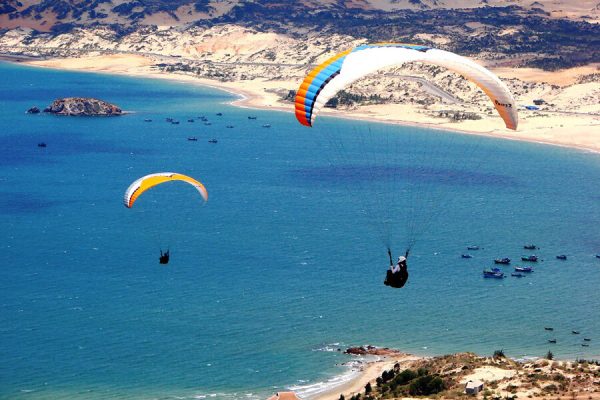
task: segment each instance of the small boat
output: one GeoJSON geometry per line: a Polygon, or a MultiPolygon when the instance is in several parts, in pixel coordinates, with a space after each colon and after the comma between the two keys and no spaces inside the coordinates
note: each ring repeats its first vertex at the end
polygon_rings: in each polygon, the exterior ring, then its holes
{"type": "Polygon", "coordinates": [[[467,250],[479,250],[480,248],[479,246],[475,245],[470,245],[472,246],[467,246],[467,250]]]}
{"type": "Polygon", "coordinates": [[[528,245],[524,245],[523,248],[529,250],[534,250],[539,248],[536,245],[532,244],[526,244],[528,245]]]}
{"type": "Polygon", "coordinates": [[[164,121],[168,122],[172,122],[175,120],[172,118],[168,117],[164,119],[166,120],[164,121]]]}
{"type": "Polygon", "coordinates": [[[234,126],[232,125],[227,125],[226,128],[234,128],[234,126]]]}
{"type": "Polygon", "coordinates": [[[536,262],[538,261],[538,257],[535,255],[531,255],[529,256],[522,256],[521,259],[523,261],[532,262],[536,262]]]}
{"type": "Polygon", "coordinates": [[[209,122],[204,122],[204,125],[208,126],[213,125],[209,122]]]}
{"type": "Polygon", "coordinates": [[[510,259],[505,257],[505,258],[496,259],[494,260],[495,264],[510,264],[511,260],[510,259]]]}
{"type": "Polygon", "coordinates": [[[224,115],[220,112],[216,113],[217,116],[221,116],[224,115]]]}
{"type": "Polygon", "coordinates": [[[201,117],[197,117],[202,121],[203,121],[203,122],[208,120],[206,117],[202,116],[201,117]]]}
{"type": "Polygon", "coordinates": [[[265,128],[270,128],[271,126],[271,124],[263,124],[262,127],[265,128]]]}
{"type": "Polygon", "coordinates": [[[596,258],[600,258],[600,254],[596,254],[596,258]]]}
{"type": "Polygon", "coordinates": [[[461,257],[467,259],[473,258],[472,257],[472,255],[468,254],[462,254],[461,257]]]}
{"type": "Polygon", "coordinates": [[[589,347],[589,344],[585,343],[582,343],[581,346],[584,347],[589,347]]]}
{"type": "Polygon", "coordinates": [[[556,259],[563,260],[567,260],[567,256],[565,255],[558,255],[557,254],[556,259]]]}
{"type": "Polygon", "coordinates": [[[575,330],[572,330],[572,334],[580,334],[580,332],[575,330]]]}
{"type": "Polygon", "coordinates": [[[190,141],[197,141],[198,139],[196,137],[192,136],[193,137],[188,137],[187,140],[190,141]]]}
{"type": "Polygon", "coordinates": [[[37,144],[37,146],[43,148],[47,147],[47,144],[45,142],[41,142],[37,144]]]}
{"type": "Polygon", "coordinates": [[[517,273],[511,273],[511,276],[520,278],[525,277],[525,275],[521,273],[515,272],[517,273]]]}
{"type": "Polygon", "coordinates": [[[258,118],[255,116],[248,116],[248,119],[251,120],[255,120],[258,118]]]}
{"type": "Polygon", "coordinates": [[[178,121],[174,120],[170,123],[174,125],[178,125],[181,123],[178,121]]]}
{"type": "Polygon", "coordinates": [[[493,268],[491,269],[487,269],[483,270],[483,274],[484,278],[504,278],[504,273],[502,272],[497,268],[493,268]]]}
{"type": "Polygon", "coordinates": [[[212,143],[218,143],[217,139],[211,139],[207,142],[212,143]]]}
{"type": "Polygon", "coordinates": [[[555,329],[551,327],[545,327],[543,328],[547,331],[552,331],[555,329]]]}
{"type": "Polygon", "coordinates": [[[551,343],[557,343],[557,340],[555,339],[548,339],[548,342],[551,343]]]}
{"type": "Polygon", "coordinates": [[[517,272],[533,272],[533,268],[531,267],[523,267],[515,266],[514,269],[517,272]]]}
{"type": "Polygon", "coordinates": [[[588,342],[592,340],[589,338],[584,338],[583,340],[588,342]]]}
{"type": "Polygon", "coordinates": [[[195,121],[192,119],[188,119],[187,121],[188,123],[192,123],[195,121]]]}
{"type": "Polygon", "coordinates": [[[144,122],[152,122],[152,119],[144,119],[144,122]]]}

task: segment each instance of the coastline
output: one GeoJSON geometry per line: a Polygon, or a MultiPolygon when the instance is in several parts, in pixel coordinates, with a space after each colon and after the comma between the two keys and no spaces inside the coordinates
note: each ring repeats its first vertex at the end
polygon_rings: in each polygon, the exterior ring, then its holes
{"type": "MultiPolygon", "coordinates": [[[[425,359],[423,357],[399,353],[395,355],[383,356],[371,359],[358,360],[354,362],[356,365],[351,367],[351,371],[355,369],[354,373],[350,379],[335,383],[336,376],[327,382],[321,382],[314,385],[316,388],[306,396],[307,391],[300,392],[301,398],[309,400],[338,400],[342,393],[347,399],[351,398],[354,394],[363,393],[367,384],[370,383],[375,387],[375,380],[386,370],[392,369],[395,364],[405,365],[411,362],[425,359]],[[317,387],[321,384],[326,384],[331,383],[321,388],[317,387]],[[303,393],[305,397],[301,397],[303,393]]],[[[290,389],[295,389],[295,386],[290,389]]]]}
{"type": "MultiPolygon", "coordinates": [[[[520,128],[515,132],[503,128],[499,117],[492,116],[492,129],[488,119],[455,123],[424,116],[422,110],[416,110],[412,106],[389,105],[367,106],[354,111],[337,110],[333,111],[323,110],[320,115],[339,118],[424,128],[456,133],[482,136],[556,146],[596,153],[600,153],[600,115],[592,114],[578,115],[574,114],[536,113],[524,110],[520,112],[520,128]]],[[[115,54],[80,58],[20,60],[17,64],[61,70],[102,73],[152,79],[158,79],[195,84],[225,91],[238,97],[228,103],[237,107],[293,113],[293,104],[282,103],[279,96],[273,92],[284,87],[295,88],[296,82],[256,80],[252,81],[224,82],[180,73],[168,73],[157,70],[154,66],[155,62],[147,57],[140,55],[115,54]]],[[[13,61],[4,58],[8,63],[13,61]]]]}

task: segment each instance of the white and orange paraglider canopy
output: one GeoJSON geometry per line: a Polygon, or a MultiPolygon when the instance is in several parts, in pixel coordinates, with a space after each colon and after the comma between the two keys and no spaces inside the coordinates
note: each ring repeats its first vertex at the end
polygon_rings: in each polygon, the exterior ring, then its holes
{"type": "Polygon", "coordinates": [[[202,183],[188,176],[182,174],[171,172],[161,172],[159,173],[149,174],[138,179],[131,184],[126,191],[124,197],[123,202],[126,207],[131,208],[139,196],[150,188],[166,182],[175,181],[180,181],[185,182],[195,187],[206,202],[208,199],[208,192],[202,183]]]}
{"type": "Polygon", "coordinates": [[[418,45],[394,43],[378,43],[362,45],[340,53],[324,62],[312,70],[306,77],[297,92],[295,102],[295,111],[298,121],[304,125],[311,126],[320,109],[339,91],[367,75],[377,71],[410,62],[418,62],[440,66],[457,73],[474,83],[485,92],[504,121],[507,128],[515,130],[518,124],[518,117],[514,98],[505,84],[494,74],[485,68],[466,58],[450,52],[418,45]]]}

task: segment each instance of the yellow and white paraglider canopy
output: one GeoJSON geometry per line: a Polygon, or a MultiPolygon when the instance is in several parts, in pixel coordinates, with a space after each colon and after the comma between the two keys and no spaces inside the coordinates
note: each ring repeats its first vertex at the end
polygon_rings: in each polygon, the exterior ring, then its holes
{"type": "Polygon", "coordinates": [[[382,69],[400,65],[409,62],[420,62],[444,67],[461,75],[473,82],[485,92],[504,121],[507,128],[515,130],[518,124],[518,117],[514,98],[504,83],[494,74],[485,68],[466,58],[450,52],[418,45],[394,43],[378,43],[362,45],[340,53],[324,62],[310,72],[297,91],[295,102],[295,110],[298,121],[304,125],[311,126],[320,109],[339,91],[361,78],[382,69]]]}
{"type": "Polygon", "coordinates": [[[138,179],[131,184],[126,191],[123,200],[124,204],[127,208],[131,208],[139,196],[150,188],[166,182],[175,181],[183,181],[195,187],[201,195],[205,202],[208,200],[208,192],[202,183],[188,176],[182,174],[171,172],[161,172],[147,175],[138,179]]]}

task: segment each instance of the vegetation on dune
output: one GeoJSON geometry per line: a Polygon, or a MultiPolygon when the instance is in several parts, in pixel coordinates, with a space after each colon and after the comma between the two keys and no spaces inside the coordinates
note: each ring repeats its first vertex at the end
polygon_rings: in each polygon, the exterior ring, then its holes
{"type": "Polygon", "coordinates": [[[494,357],[480,357],[472,353],[462,353],[412,361],[408,361],[395,365],[392,369],[386,370],[378,377],[374,385],[366,385],[364,391],[351,397],[340,396],[339,400],[377,400],[412,397],[422,397],[444,399],[461,399],[473,398],[464,392],[466,379],[482,370],[507,371],[505,375],[500,374],[496,379],[486,380],[483,395],[483,400],[512,400],[523,397],[525,392],[527,397],[541,397],[546,396],[572,398],[573,393],[585,393],[587,399],[590,394],[596,399],[600,389],[597,384],[600,374],[600,361],[591,360],[565,361],[554,361],[543,359],[526,362],[518,362],[504,356],[502,351],[498,350],[494,357]]]}

